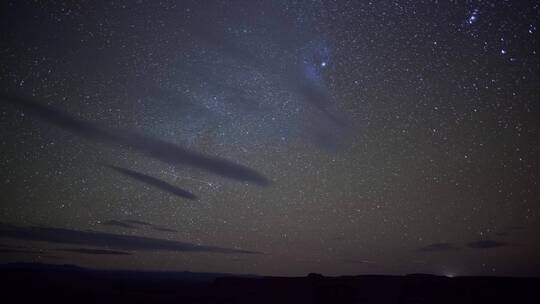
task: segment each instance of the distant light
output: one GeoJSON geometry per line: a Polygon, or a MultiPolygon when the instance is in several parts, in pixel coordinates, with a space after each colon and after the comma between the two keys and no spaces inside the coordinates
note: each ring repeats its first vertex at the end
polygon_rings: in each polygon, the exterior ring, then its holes
{"type": "Polygon", "coordinates": [[[501,54],[505,54],[508,52],[506,50],[502,49],[501,50],[501,54]]]}
{"type": "Polygon", "coordinates": [[[321,61],[321,67],[326,67],[327,63],[323,61],[322,63],[321,61]]]}

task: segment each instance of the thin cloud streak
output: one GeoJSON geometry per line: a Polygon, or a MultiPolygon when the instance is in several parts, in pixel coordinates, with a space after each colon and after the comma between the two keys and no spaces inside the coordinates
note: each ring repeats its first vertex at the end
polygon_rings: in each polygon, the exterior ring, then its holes
{"type": "Polygon", "coordinates": [[[164,191],[182,198],[184,198],[192,200],[196,200],[198,198],[190,192],[158,179],[148,175],[124,168],[111,165],[107,165],[105,166],[123,175],[149,185],[157,189],[164,191]]]}
{"type": "Polygon", "coordinates": [[[131,255],[131,253],[129,252],[113,250],[101,249],[80,248],[69,248],[67,249],[60,249],[61,251],[68,252],[93,255],[131,255]]]}
{"type": "Polygon", "coordinates": [[[95,141],[104,142],[129,147],[147,156],[172,165],[185,165],[205,170],[223,177],[244,182],[250,182],[262,186],[266,186],[270,185],[270,181],[264,176],[252,169],[247,167],[222,158],[209,156],[190,151],[178,145],[174,144],[151,137],[128,131],[123,131],[115,129],[106,129],[89,122],[81,120],[53,107],[37,103],[33,101],[17,97],[12,97],[2,96],[0,99],[17,107],[45,121],[84,138],[95,141]]]}

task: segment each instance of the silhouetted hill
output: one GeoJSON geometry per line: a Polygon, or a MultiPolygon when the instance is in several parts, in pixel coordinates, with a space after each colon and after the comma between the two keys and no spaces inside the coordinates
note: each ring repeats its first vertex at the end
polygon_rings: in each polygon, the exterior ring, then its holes
{"type": "Polygon", "coordinates": [[[219,277],[256,277],[253,275],[243,275],[223,273],[197,272],[188,272],[190,271],[176,272],[144,271],[124,270],[101,270],[85,268],[73,265],[65,264],[51,264],[29,263],[12,263],[8,264],[0,265],[0,271],[9,271],[34,273],[38,273],[43,276],[82,276],[89,279],[106,277],[108,279],[118,279],[136,281],[144,281],[148,280],[157,281],[166,281],[173,280],[175,283],[179,281],[185,284],[200,283],[210,283],[219,277]]]}
{"type": "Polygon", "coordinates": [[[540,285],[540,278],[474,277],[459,277],[451,278],[422,274],[402,276],[369,275],[355,276],[327,277],[313,273],[306,277],[271,277],[241,276],[217,273],[125,271],[93,270],[70,265],[18,264],[0,265],[0,281],[3,299],[16,299],[17,303],[39,302],[56,303],[524,303],[539,300],[535,289],[540,285]]]}
{"type": "Polygon", "coordinates": [[[56,303],[189,303],[199,302],[203,300],[213,302],[212,298],[206,292],[217,277],[234,276],[234,274],[216,273],[132,271],[120,270],[98,270],[69,265],[62,265],[19,263],[12,264],[0,265],[0,281],[3,297],[7,296],[12,299],[17,299],[17,303],[39,302],[56,303]]]}
{"type": "Polygon", "coordinates": [[[471,277],[446,278],[441,276],[425,275],[400,276],[364,275],[360,276],[326,277],[320,278],[309,277],[287,278],[280,277],[248,278],[218,278],[214,285],[215,293],[230,299],[234,299],[233,303],[525,303],[527,299],[537,298],[535,287],[540,285],[540,279],[536,278],[471,277]]]}

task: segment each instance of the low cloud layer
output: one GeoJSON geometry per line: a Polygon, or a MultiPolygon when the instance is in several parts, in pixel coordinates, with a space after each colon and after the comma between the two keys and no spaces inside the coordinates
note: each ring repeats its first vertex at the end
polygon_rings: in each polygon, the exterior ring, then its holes
{"type": "Polygon", "coordinates": [[[29,226],[18,226],[0,223],[0,238],[6,238],[27,241],[39,241],[59,244],[72,245],[76,245],[92,247],[101,247],[105,249],[136,251],[162,251],[185,252],[201,252],[231,254],[263,254],[260,252],[212,246],[198,245],[190,243],[168,240],[137,236],[124,235],[89,231],[82,231],[60,228],[29,226]]]}

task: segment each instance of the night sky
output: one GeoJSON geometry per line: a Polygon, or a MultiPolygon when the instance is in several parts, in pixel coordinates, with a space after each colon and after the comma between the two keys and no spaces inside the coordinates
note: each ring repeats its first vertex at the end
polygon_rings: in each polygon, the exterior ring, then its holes
{"type": "Polygon", "coordinates": [[[72,264],[94,268],[245,273],[272,275],[305,275],[313,271],[324,275],[429,273],[445,275],[540,275],[540,78],[539,35],[540,5],[534,1],[243,1],[1,1],[0,16],[2,31],[0,47],[0,263],[25,262],[72,264]]]}

